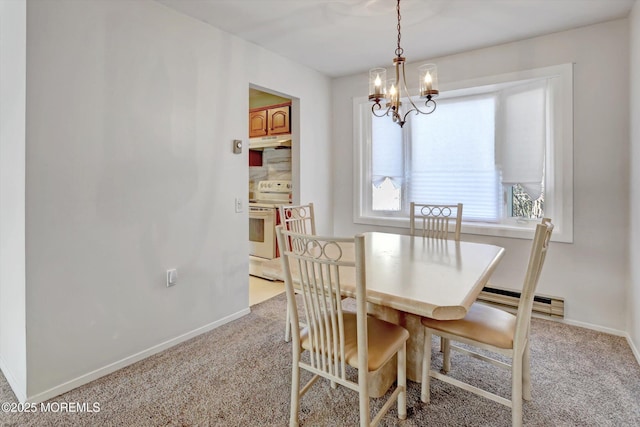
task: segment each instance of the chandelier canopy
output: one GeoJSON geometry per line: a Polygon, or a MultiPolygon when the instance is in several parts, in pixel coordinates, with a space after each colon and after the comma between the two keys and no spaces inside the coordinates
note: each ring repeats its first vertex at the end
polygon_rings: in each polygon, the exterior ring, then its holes
{"type": "Polygon", "coordinates": [[[436,103],[434,97],[438,95],[437,82],[437,68],[435,64],[424,64],[419,67],[419,95],[421,99],[426,99],[422,110],[414,103],[409,94],[406,83],[405,68],[406,58],[402,56],[403,52],[401,45],[401,23],[400,0],[397,0],[397,46],[393,63],[395,67],[395,81],[386,81],[387,72],[386,68],[374,68],[369,71],[369,100],[374,102],[372,112],[376,117],[391,116],[394,122],[403,127],[409,114],[413,112],[417,114],[430,114],[436,109],[436,103]],[[401,92],[409,101],[408,111],[402,111],[401,92]],[[386,101],[385,107],[381,104],[386,101]]]}

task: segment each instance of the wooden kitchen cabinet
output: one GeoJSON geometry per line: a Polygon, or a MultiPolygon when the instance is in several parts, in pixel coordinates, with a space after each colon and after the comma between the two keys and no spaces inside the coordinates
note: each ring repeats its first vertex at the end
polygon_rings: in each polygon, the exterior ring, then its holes
{"type": "Polygon", "coordinates": [[[283,105],[271,106],[267,108],[255,109],[250,110],[249,115],[249,138],[271,135],[287,134],[291,132],[290,121],[290,104],[283,105]]]}
{"type": "Polygon", "coordinates": [[[268,133],[267,110],[262,110],[258,111],[254,111],[249,113],[249,137],[257,137],[266,136],[268,133]]]}
{"type": "Polygon", "coordinates": [[[273,135],[286,134],[290,133],[290,106],[283,106],[285,107],[273,108],[267,110],[268,120],[268,135],[273,135]]]}

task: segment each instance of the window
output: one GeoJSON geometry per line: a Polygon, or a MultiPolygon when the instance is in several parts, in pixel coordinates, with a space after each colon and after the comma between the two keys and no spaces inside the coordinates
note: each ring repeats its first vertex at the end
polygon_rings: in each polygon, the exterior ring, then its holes
{"type": "Polygon", "coordinates": [[[372,117],[370,103],[365,98],[354,100],[356,195],[354,222],[367,224],[408,227],[408,206],[411,201],[426,203],[463,203],[463,232],[468,233],[530,238],[536,225],[543,216],[552,218],[556,227],[553,240],[572,242],[572,68],[570,64],[467,81],[442,88],[436,111],[429,115],[411,115],[403,130],[388,117],[372,117]]]}

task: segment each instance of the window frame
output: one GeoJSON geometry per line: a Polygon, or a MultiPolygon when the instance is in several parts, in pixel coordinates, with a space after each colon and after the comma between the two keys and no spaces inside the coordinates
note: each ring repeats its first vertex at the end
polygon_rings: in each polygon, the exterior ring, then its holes
{"type": "MultiPolygon", "coordinates": [[[[511,83],[516,84],[524,81],[550,78],[549,83],[552,87],[549,93],[549,101],[554,106],[549,117],[553,122],[553,131],[547,139],[545,166],[545,216],[552,218],[555,226],[552,240],[569,243],[573,243],[573,63],[552,66],[476,78],[455,82],[440,84],[440,94],[442,98],[453,96],[478,94],[498,90],[511,83]]],[[[402,189],[403,206],[400,212],[370,212],[371,200],[371,163],[370,159],[371,141],[370,108],[363,108],[363,105],[371,105],[366,97],[353,98],[354,150],[354,182],[353,219],[354,223],[378,226],[409,228],[409,217],[405,212],[406,196],[406,186],[402,189]]],[[[533,239],[535,227],[539,220],[511,218],[499,223],[468,222],[463,219],[462,233],[469,234],[528,239],[533,239]]],[[[410,155],[406,137],[407,132],[403,132],[405,165],[410,155]]]]}

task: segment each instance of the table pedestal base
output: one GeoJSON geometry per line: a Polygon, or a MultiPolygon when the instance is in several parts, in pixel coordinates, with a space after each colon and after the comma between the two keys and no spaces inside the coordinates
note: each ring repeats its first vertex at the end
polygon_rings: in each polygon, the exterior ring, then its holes
{"type": "MultiPolygon", "coordinates": [[[[412,314],[403,312],[390,308],[374,304],[368,303],[368,313],[376,317],[404,327],[409,331],[410,336],[407,342],[407,378],[408,380],[420,383],[421,379],[424,339],[423,327],[420,321],[422,317],[412,314]]],[[[397,366],[394,359],[370,377],[369,384],[369,395],[372,397],[378,397],[383,395],[395,381],[397,372],[397,366]]]]}

